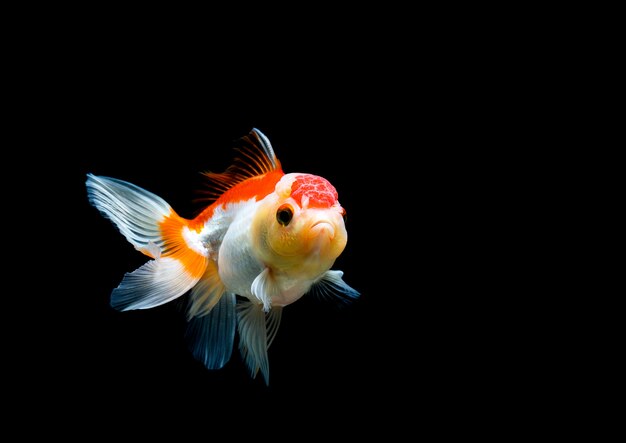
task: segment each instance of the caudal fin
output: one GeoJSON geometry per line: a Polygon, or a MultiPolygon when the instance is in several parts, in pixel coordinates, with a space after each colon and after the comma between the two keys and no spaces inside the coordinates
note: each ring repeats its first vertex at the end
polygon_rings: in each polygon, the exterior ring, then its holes
{"type": "Polygon", "coordinates": [[[198,238],[197,233],[188,227],[189,221],[177,215],[171,207],[160,197],[128,182],[112,178],[88,174],[86,183],[89,202],[107,218],[111,220],[125,237],[136,249],[154,259],[132,272],[126,274],[118,287],[112,291],[111,305],[118,310],[145,309],[161,305],[182,295],[194,286],[202,276],[207,265],[207,252],[198,238]]]}

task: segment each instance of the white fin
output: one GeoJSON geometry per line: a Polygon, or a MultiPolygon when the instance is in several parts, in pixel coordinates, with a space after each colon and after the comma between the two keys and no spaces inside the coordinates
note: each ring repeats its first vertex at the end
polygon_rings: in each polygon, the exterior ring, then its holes
{"type": "Polygon", "coordinates": [[[209,260],[204,274],[196,285],[192,289],[190,295],[191,304],[188,309],[187,318],[189,320],[193,317],[202,316],[210,312],[220,299],[225,290],[225,288],[219,276],[217,265],[214,261],[209,260]]]}
{"type": "Polygon", "coordinates": [[[112,221],[131,244],[138,250],[143,251],[154,250],[152,243],[161,249],[163,242],[159,223],[172,212],[171,207],[160,197],[128,182],[112,178],[87,174],[87,192],[90,203],[98,209],[104,216],[112,221]]]}
{"type": "Polygon", "coordinates": [[[324,299],[331,299],[347,304],[357,299],[360,295],[360,293],[348,285],[342,280],[343,272],[338,270],[328,270],[311,288],[310,293],[318,296],[324,299]]]}
{"type": "Polygon", "coordinates": [[[277,306],[273,306],[267,315],[266,319],[267,331],[267,348],[269,349],[276,336],[282,317],[283,307],[277,306]]]}
{"type": "Polygon", "coordinates": [[[156,244],[149,240],[148,244],[145,249],[148,254],[149,255],[158,260],[161,256],[161,250],[156,244]]]}
{"type": "Polygon", "coordinates": [[[265,314],[260,304],[244,301],[237,304],[238,327],[240,338],[239,348],[243,358],[253,378],[255,378],[260,368],[267,386],[269,383],[269,368],[267,350],[267,336],[265,314]]]}
{"type": "Polygon", "coordinates": [[[182,295],[190,289],[198,282],[199,278],[195,278],[188,273],[182,263],[177,259],[165,257],[157,260],[151,260],[131,273],[126,273],[121,283],[111,294],[111,306],[118,310],[147,309],[166,303],[182,295]]]}
{"type": "Polygon", "coordinates": [[[251,292],[263,305],[263,310],[266,312],[270,311],[272,296],[276,294],[277,290],[271,277],[269,268],[265,268],[254,280],[251,286],[251,292]]]}
{"type": "Polygon", "coordinates": [[[208,314],[192,318],[189,322],[186,335],[193,356],[204,364],[208,369],[220,369],[231,359],[235,333],[236,319],[235,309],[237,299],[233,293],[223,293],[208,314]]]}

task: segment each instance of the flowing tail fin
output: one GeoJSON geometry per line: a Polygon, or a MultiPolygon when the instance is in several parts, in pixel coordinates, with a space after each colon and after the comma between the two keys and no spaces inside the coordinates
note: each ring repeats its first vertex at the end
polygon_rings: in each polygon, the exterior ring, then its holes
{"type": "Polygon", "coordinates": [[[189,221],[177,215],[171,207],[160,197],[128,182],[112,178],[88,174],[86,183],[89,202],[101,212],[103,216],[111,220],[131,244],[138,250],[154,259],[132,272],[126,274],[118,287],[112,291],[111,305],[118,310],[147,309],[166,303],[181,296],[195,285],[201,278],[206,268],[208,254],[196,232],[188,228],[189,221]]]}

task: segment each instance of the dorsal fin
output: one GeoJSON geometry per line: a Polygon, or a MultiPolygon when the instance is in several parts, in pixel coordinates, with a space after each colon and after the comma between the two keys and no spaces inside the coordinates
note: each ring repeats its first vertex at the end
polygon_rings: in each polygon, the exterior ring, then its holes
{"type": "Polygon", "coordinates": [[[249,134],[239,139],[240,145],[235,147],[235,151],[239,154],[234,159],[233,164],[222,173],[208,172],[203,173],[209,180],[208,189],[202,191],[203,197],[197,201],[214,201],[227,191],[236,185],[250,178],[260,176],[272,171],[279,170],[281,167],[280,163],[276,156],[269,140],[260,130],[253,128],[249,134]]]}

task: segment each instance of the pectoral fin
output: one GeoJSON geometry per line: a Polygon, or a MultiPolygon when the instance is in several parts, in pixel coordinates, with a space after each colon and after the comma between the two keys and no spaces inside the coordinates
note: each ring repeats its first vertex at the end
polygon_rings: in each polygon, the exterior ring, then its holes
{"type": "Polygon", "coordinates": [[[263,305],[263,310],[266,312],[270,311],[272,296],[278,294],[279,291],[274,282],[271,274],[269,268],[265,268],[254,280],[251,286],[251,292],[263,305]]]}
{"type": "Polygon", "coordinates": [[[359,298],[360,293],[345,283],[342,278],[344,272],[337,270],[329,270],[318,280],[313,285],[310,290],[310,293],[325,299],[331,299],[345,305],[350,303],[359,298]]]}

